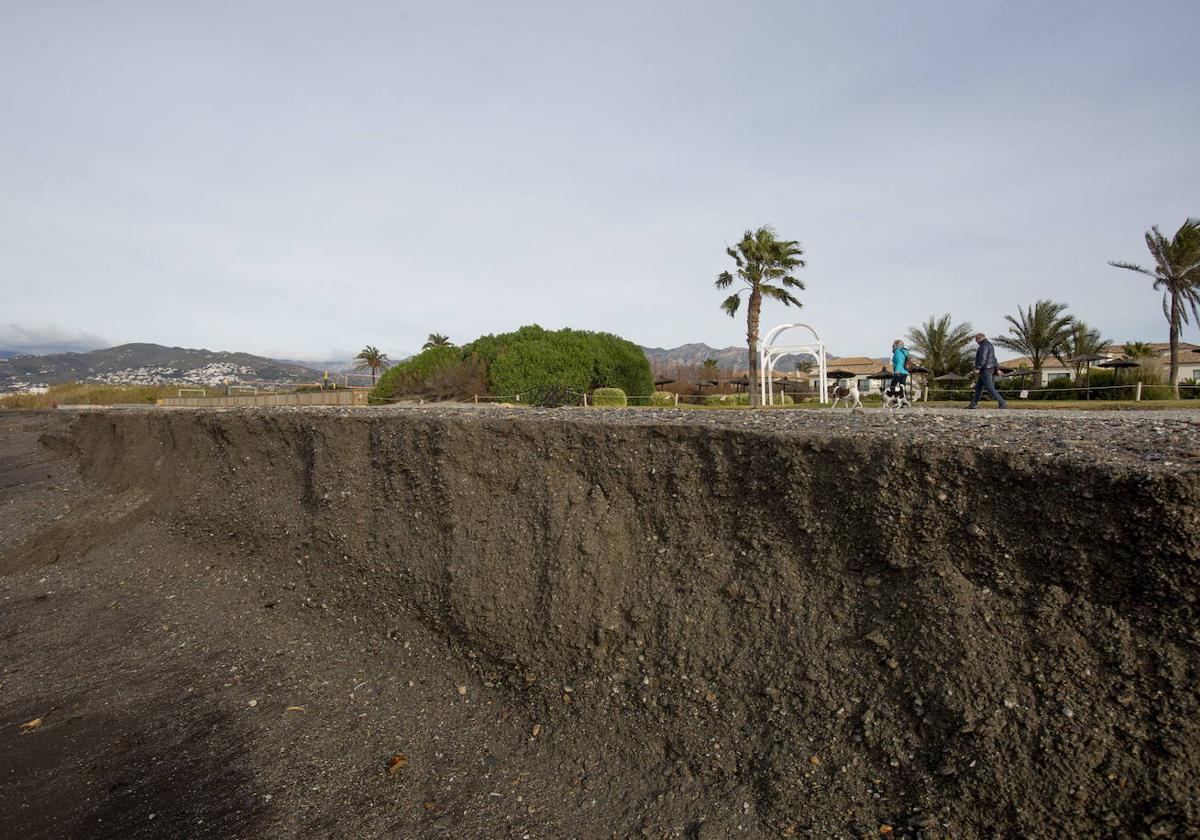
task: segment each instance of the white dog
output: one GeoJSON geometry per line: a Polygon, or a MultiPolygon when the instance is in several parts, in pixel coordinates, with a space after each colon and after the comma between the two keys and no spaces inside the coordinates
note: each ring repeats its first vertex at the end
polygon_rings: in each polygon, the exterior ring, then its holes
{"type": "Polygon", "coordinates": [[[856,384],[852,384],[848,386],[833,385],[830,389],[830,393],[833,398],[832,408],[836,408],[839,400],[843,402],[845,408],[851,408],[852,402],[854,407],[861,409],[862,407],[859,391],[856,384]]]}

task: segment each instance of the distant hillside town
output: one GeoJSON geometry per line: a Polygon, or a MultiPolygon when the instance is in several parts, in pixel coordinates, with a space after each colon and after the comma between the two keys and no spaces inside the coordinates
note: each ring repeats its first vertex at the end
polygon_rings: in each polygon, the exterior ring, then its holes
{"type": "Polygon", "coordinates": [[[302,365],[243,353],[167,347],[155,344],[127,344],[111,348],[81,353],[58,353],[43,355],[15,355],[0,359],[0,392],[35,392],[48,386],[69,382],[86,382],[115,385],[184,385],[211,386],[249,382],[271,382],[292,384],[317,381],[323,372],[302,365]]]}

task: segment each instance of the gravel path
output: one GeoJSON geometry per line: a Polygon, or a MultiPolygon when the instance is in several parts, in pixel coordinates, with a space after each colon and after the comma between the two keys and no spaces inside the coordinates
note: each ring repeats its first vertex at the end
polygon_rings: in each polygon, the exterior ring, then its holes
{"type": "Polygon", "coordinates": [[[830,436],[864,436],[890,442],[910,441],[921,446],[963,445],[979,449],[999,449],[1036,458],[1086,459],[1100,464],[1167,470],[1200,471],[1200,410],[1094,411],[1071,410],[918,408],[901,411],[870,409],[852,411],[803,409],[764,410],[630,409],[563,408],[549,409],[488,405],[441,404],[416,406],[392,406],[366,409],[321,407],[232,409],[212,409],[217,412],[330,414],[351,417],[406,416],[509,419],[539,422],[570,422],[644,426],[725,429],[810,438],[830,436]]]}

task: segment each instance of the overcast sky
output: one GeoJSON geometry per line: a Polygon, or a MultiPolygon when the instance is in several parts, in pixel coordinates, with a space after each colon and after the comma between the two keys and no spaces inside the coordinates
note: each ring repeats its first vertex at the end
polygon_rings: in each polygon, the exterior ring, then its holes
{"type": "Polygon", "coordinates": [[[764,326],[795,319],[814,324],[833,353],[881,355],[913,324],[942,311],[996,334],[1017,305],[1054,297],[1115,340],[1166,340],[1166,324],[1149,281],[1105,265],[1110,258],[1148,262],[1142,234],[1154,223],[1171,233],[1200,209],[1200,4],[1193,2],[610,2],[118,2],[8,1],[0,28],[0,261],[0,335],[159,343],[314,359],[351,354],[368,342],[400,357],[436,330],[460,342],[527,323],[612,331],[645,345],[742,344],[746,325],[722,314],[712,280],[730,264],[722,250],[747,228],[769,223],[807,251],[802,313],[767,305],[764,326]]]}

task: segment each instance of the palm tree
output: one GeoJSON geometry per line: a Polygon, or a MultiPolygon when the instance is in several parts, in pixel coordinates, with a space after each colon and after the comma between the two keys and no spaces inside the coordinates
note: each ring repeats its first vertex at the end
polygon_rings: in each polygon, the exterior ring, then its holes
{"type": "Polygon", "coordinates": [[[702,362],[703,371],[706,377],[713,379],[717,378],[718,368],[718,360],[714,358],[707,358],[702,362]]]}
{"type": "Polygon", "coordinates": [[[1073,379],[1078,379],[1081,371],[1088,362],[1082,361],[1083,357],[1101,354],[1107,351],[1111,344],[1109,340],[1103,338],[1099,330],[1091,328],[1083,320],[1075,319],[1066,338],[1058,349],[1054,352],[1054,356],[1064,365],[1073,368],[1073,379]]]}
{"type": "Polygon", "coordinates": [[[1153,289],[1163,291],[1163,312],[1168,321],[1170,357],[1169,377],[1175,391],[1175,399],[1180,398],[1177,380],[1179,340],[1184,326],[1189,323],[1187,311],[1200,323],[1200,218],[1188,218],[1170,241],[1154,226],[1145,235],[1146,244],[1155,262],[1155,268],[1151,270],[1131,263],[1111,261],[1112,266],[1138,272],[1153,278],[1153,289]]]}
{"type": "Polygon", "coordinates": [[[975,329],[967,322],[952,326],[952,319],[948,313],[938,318],[932,316],[920,327],[909,328],[908,336],[909,342],[924,366],[930,370],[930,376],[934,377],[949,373],[964,374],[970,371],[973,365],[973,354],[970,348],[975,329]]]}
{"type": "Polygon", "coordinates": [[[801,358],[796,361],[794,367],[797,372],[804,373],[810,373],[813,369],[815,365],[814,360],[807,358],[801,358]]]}
{"type": "Polygon", "coordinates": [[[387,355],[379,351],[376,347],[368,345],[355,357],[355,369],[361,371],[370,369],[373,387],[376,380],[376,371],[388,368],[390,364],[387,355]]]}
{"type": "MultiPolygon", "coordinates": [[[[736,263],[736,276],[747,286],[726,298],[720,306],[730,317],[736,316],[741,303],[740,294],[748,292],[747,309],[747,340],[749,367],[749,401],[751,405],[760,405],[757,359],[761,304],[764,297],[799,307],[801,303],[788,289],[804,290],[805,286],[792,272],[805,266],[802,249],[798,241],[777,239],[773,227],[763,226],[755,231],[747,230],[736,247],[727,247],[726,252],[736,263]]],[[[718,277],[715,284],[718,289],[726,289],[734,282],[735,274],[724,270],[718,277]]]]}
{"type": "Polygon", "coordinates": [[[1126,358],[1132,360],[1157,356],[1152,346],[1145,342],[1136,341],[1138,342],[1127,342],[1123,347],[1123,353],[1126,358]]]}
{"type": "Polygon", "coordinates": [[[1067,308],[1066,304],[1045,300],[1040,300],[1023,310],[1018,306],[1019,320],[1010,315],[1004,316],[1010,325],[1009,335],[996,338],[995,343],[1029,357],[1036,377],[1049,357],[1057,355],[1070,333],[1074,322],[1072,316],[1064,314],[1067,308]]]}
{"type": "Polygon", "coordinates": [[[435,333],[431,333],[422,347],[422,350],[451,345],[450,339],[446,335],[435,333]]]}

